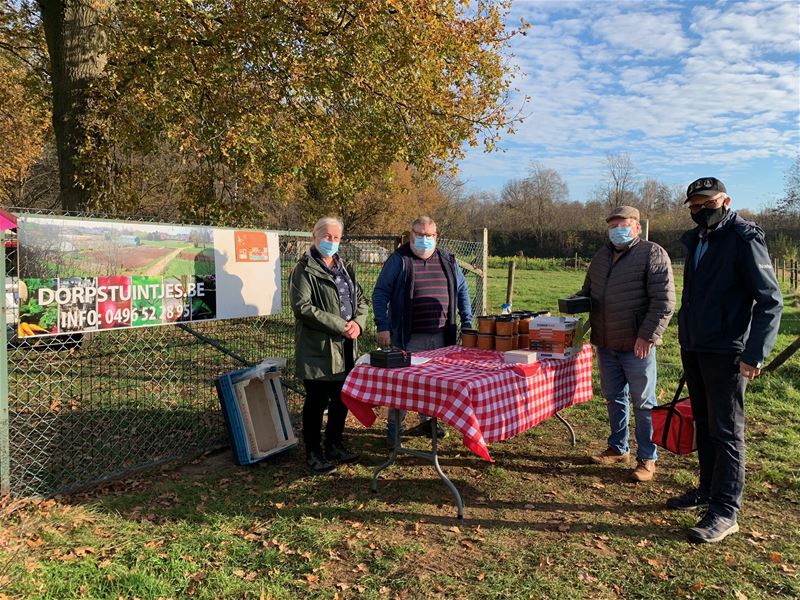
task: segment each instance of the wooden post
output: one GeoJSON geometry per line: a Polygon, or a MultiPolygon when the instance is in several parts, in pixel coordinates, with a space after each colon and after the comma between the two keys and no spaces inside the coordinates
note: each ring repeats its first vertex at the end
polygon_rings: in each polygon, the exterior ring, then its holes
{"type": "Polygon", "coordinates": [[[506,303],[513,306],[513,295],[515,272],[515,260],[516,259],[512,258],[509,264],[508,271],[507,291],[506,298],[506,303]]]}
{"type": "Polygon", "coordinates": [[[574,269],[577,270],[578,268],[578,252],[575,252],[574,259],[574,269]]]}
{"type": "Polygon", "coordinates": [[[642,239],[647,240],[645,241],[649,240],[649,219],[643,219],[641,222],[642,230],[641,235],[642,239]]]}
{"type": "Polygon", "coordinates": [[[786,348],[768,365],[764,368],[764,372],[772,372],[778,368],[800,349],[800,337],[799,337],[786,348]]]}

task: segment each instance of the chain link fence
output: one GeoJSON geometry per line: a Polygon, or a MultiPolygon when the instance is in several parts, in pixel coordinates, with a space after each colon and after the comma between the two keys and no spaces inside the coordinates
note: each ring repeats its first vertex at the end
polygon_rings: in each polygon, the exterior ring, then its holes
{"type": "MultiPolygon", "coordinates": [[[[271,316],[105,331],[45,338],[30,342],[16,337],[15,315],[7,310],[7,406],[0,409],[8,418],[7,434],[0,441],[3,491],[19,495],[52,495],[91,486],[111,478],[176,459],[185,459],[228,444],[227,434],[214,384],[217,376],[273,356],[288,358],[285,384],[298,392],[302,387],[294,378],[294,320],[288,301],[288,277],[295,263],[311,245],[309,232],[279,232],[281,259],[281,312],[271,316]]],[[[343,241],[341,252],[356,269],[357,278],[369,299],[383,263],[402,240],[399,236],[356,236],[343,241]]],[[[485,280],[482,274],[483,241],[441,240],[439,244],[457,255],[468,279],[475,314],[482,314],[485,280]]],[[[6,291],[13,293],[16,271],[15,246],[6,243],[6,291]]],[[[365,352],[375,347],[374,321],[370,318],[359,350],[365,352]]],[[[4,428],[0,413],[0,430],[4,428]]]]}

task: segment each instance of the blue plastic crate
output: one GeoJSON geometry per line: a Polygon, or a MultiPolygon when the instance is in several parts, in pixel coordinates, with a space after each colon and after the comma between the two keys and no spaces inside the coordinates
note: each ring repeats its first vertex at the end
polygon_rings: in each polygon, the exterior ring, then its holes
{"type": "Polygon", "coordinates": [[[258,365],[229,373],[220,377],[215,381],[237,464],[244,465],[255,463],[275,454],[283,452],[297,446],[298,442],[292,426],[281,380],[281,367],[285,365],[285,361],[278,359],[268,359],[258,365]]]}

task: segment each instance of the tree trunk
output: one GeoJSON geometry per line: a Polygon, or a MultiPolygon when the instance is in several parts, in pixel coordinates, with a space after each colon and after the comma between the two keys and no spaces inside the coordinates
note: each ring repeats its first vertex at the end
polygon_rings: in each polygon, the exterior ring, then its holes
{"type": "Polygon", "coordinates": [[[59,163],[60,201],[62,208],[67,211],[79,211],[87,205],[91,192],[80,180],[78,169],[79,151],[86,138],[86,121],[89,95],[92,84],[102,73],[106,63],[104,36],[99,21],[101,13],[110,2],[101,0],[38,0],[47,43],[50,61],[53,104],[53,123],[59,163]]]}

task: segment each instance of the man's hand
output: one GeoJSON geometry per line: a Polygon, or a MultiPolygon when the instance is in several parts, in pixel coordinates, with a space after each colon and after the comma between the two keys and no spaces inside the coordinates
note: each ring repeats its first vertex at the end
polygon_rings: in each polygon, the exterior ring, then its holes
{"type": "Polygon", "coordinates": [[[739,370],[741,375],[749,380],[752,380],[761,373],[762,369],[755,367],[743,362],[739,362],[739,370]]]}
{"type": "Polygon", "coordinates": [[[390,347],[391,343],[391,336],[390,331],[380,331],[376,333],[376,338],[378,345],[382,348],[386,348],[390,347]]]}
{"type": "Polygon", "coordinates": [[[646,358],[649,354],[654,344],[649,341],[639,337],[637,337],[634,347],[634,353],[637,358],[642,359],[646,358]]]}
{"type": "Polygon", "coordinates": [[[360,326],[356,322],[351,320],[347,322],[343,332],[343,336],[348,339],[354,340],[360,335],[361,331],[360,326]]]}

